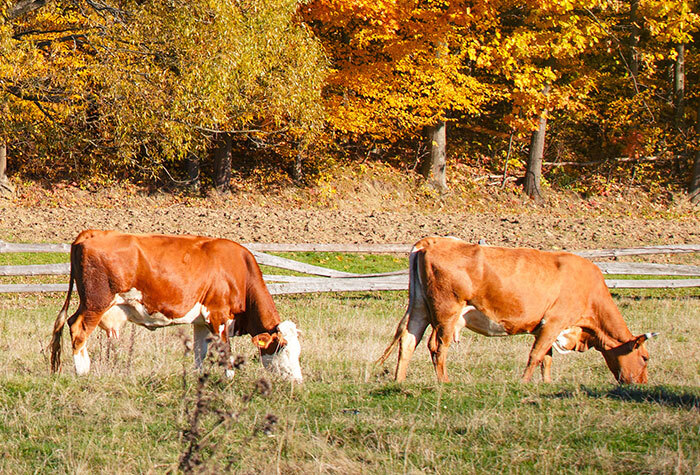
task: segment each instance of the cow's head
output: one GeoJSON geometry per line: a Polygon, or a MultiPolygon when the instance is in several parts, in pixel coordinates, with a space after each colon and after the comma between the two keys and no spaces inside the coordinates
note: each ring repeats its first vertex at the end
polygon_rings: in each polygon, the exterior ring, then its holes
{"type": "Polygon", "coordinates": [[[303,381],[299,360],[301,349],[298,337],[298,330],[293,322],[289,321],[283,321],[278,326],[278,332],[272,333],[263,333],[253,337],[253,344],[260,349],[262,362],[264,367],[269,370],[278,373],[284,377],[299,383],[303,381]]]}
{"type": "Polygon", "coordinates": [[[657,333],[645,333],[613,349],[601,351],[609,368],[619,383],[633,383],[642,384],[647,383],[647,363],[649,358],[649,354],[645,345],[646,340],[657,335],[657,333]]]}

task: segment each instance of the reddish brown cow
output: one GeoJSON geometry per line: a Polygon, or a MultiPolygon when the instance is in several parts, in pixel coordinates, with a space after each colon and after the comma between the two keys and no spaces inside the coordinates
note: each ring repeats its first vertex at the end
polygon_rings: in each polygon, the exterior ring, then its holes
{"type": "Polygon", "coordinates": [[[552,346],[561,351],[585,351],[591,346],[602,353],[609,368],[619,383],[646,383],[648,354],[644,342],[654,334],[648,333],[636,337],[631,334],[612,298],[599,268],[586,259],[567,252],[544,252],[532,249],[511,249],[470,244],[453,238],[430,237],[419,241],[410,254],[409,302],[407,312],[399,324],[393,340],[377,363],[382,364],[399,343],[399,357],[395,375],[397,381],[404,381],[410,358],[429,324],[433,328],[428,344],[439,382],[448,381],[445,365],[448,348],[453,341],[458,341],[460,330],[465,327],[487,336],[502,336],[527,333],[535,335],[535,339],[522,380],[530,381],[537,366],[541,365],[544,382],[550,382],[552,346]]]}
{"type": "Polygon", "coordinates": [[[85,342],[98,325],[114,336],[127,319],[152,330],[174,324],[193,324],[195,336],[195,363],[200,368],[207,351],[207,337],[212,333],[226,342],[229,334],[249,334],[261,352],[263,365],[299,382],[302,378],[299,364],[300,350],[296,327],[292,321],[280,322],[278,312],[263,280],[261,272],[253,256],[247,249],[229,240],[195,236],[137,235],[108,231],[87,230],[79,234],[71,247],[71,273],[68,293],[64,304],[55,322],[52,341],[51,367],[54,372],[60,370],[61,334],[67,319],[71,335],[76,372],[85,375],[91,366],[85,342]],[[74,282],[81,300],[77,310],[68,320],[67,314],[74,282]]]}

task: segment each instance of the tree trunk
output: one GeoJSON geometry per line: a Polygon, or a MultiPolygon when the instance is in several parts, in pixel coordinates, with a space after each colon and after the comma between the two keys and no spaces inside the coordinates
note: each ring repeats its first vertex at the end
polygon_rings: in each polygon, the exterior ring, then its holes
{"type": "Polygon", "coordinates": [[[0,196],[7,196],[11,195],[14,191],[14,189],[6,175],[6,170],[7,148],[5,142],[0,142],[0,196]]]}
{"type": "Polygon", "coordinates": [[[13,3],[8,7],[7,12],[7,17],[11,20],[15,19],[28,13],[40,8],[44,6],[48,3],[48,0],[18,0],[13,3]]]}
{"type": "Polygon", "coordinates": [[[695,155],[694,166],[692,175],[691,180],[691,184],[689,189],[690,195],[690,201],[695,204],[700,204],[700,150],[698,150],[695,155]]]}
{"type": "Polygon", "coordinates": [[[429,127],[427,133],[431,151],[427,159],[423,164],[422,173],[431,186],[439,190],[447,190],[446,179],[446,125],[445,121],[441,120],[435,126],[429,127]]]}
{"type": "Polygon", "coordinates": [[[544,149],[546,129],[546,116],[544,112],[540,117],[538,129],[532,133],[531,137],[530,148],[526,171],[524,186],[524,193],[531,198],[537,201],[541,200],[542,196],[541,189],[541,173],[544,149]]]}
{"type": "MultiPolygon", "coordinates": [[[[529,153],[524,184],[524,193],[531,198],[538,201],[542,198],[541,187],[541,173],[545,142],[546,130],[546,109],[544,109],[540,116],[537,130],[532,132],[529,153]]],[[[547,83],[543,90],[543,95],[547,96],[550,90],[551,86],[547,83]]]]}
{"type": "Polygon", "coordinates": [[[684,68],[684,60],[685,44],[678,44],[676,47],[677,57],[674,64],[673,98],[674,112],[674,127],[679,128],[683,127],[684,107],[685,103],[684,92],[685,79],[684,68]]]}
{"type": "Polygon", "coordinates": [[[641,35],[640,19],[638,16],[638,12],[639,0],[630,0],[630,24],[631,26],[629,42],[629,71],[635,85],[635,91],[639,70],[639,58],[638,47],[641,35]]]}
{"type": "Polygon", "coordinates": [[[200,190],[201,182],[200,175],[201,177],[201,172],[199,158],[194,155],[189,155],[186,159],[186,164],[187,178],[188,180],[187,185],[190,189],[195,192],[200,190]]]}
{"type": "Polygon", "coordinates": [[[299,140],[297,147],[297,153],[294,162],[292,172],[292,178],[295,183],[301,184],[303,180],[303,173],[302,166],[305,154],[306,154],[306,145],[303,140],[299,140]]]}
{"type": "MultiPolygon", "coordinates": [[[[695,154],[694,166],[693,168],[689,190],[690,198],[691,202],[696,204],[700,203],[700,145],[695,154]]],[[[697,110],[696,125],[695,123],[696,131],[696,135],[700,137],[700,106],[698,106],[697,110]]]]}
{"type": "Polygon", "coordinates": [[[216,147],[214,151],[214,186],[217,191],[222,192],[229,191],[232,174],[232,138],[230,134],[222,133],[216,137],[216,147]]]}

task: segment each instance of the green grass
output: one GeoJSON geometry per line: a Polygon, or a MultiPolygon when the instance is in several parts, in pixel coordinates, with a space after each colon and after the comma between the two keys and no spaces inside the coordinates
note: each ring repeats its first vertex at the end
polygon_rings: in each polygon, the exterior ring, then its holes
{"type": "MultiPolygon", "coordinates": [[[[0,253],[0,266],[28,265],[33,264],[52,264],[69,262],[70,257],[68,253],[0,253]]],[[[64,276],[0,276],[0,284],[16,284],[23,283],[27,284],[38,283],[68,283],[68,275],[64,276]]],[[[0,298],[3,298],[1,294],[0,298]]]]}
{"type": "Polygon", "coordinates": [[[68,253],[0,253],[0,265],[18,265],[41,264],[68,263],[70,258],[68,253]]]}
{"type": "MultiPolygon", "coordinates": [[[[447,366],[453,383],[437,385],[424,340],[413,357],[405,385],[391,382],[395,354],[382,369],[371,365],[387,344],[406,306],[406,292],[358,293],[279,296],[274,298],[283,317],[294,319],[302,330],[304,384],[297,387],[278,380],[262,369],[248,337],[234,338],[233,352],[248,359],[231,382],[214,366],[204,384],[202,397],[197,396],[197,375],[181,340],[192,336],[187,326],[153,331],[128,325],[118,343],[110,343],[99,329],[88,341],[94,369],[88,377],[75,378],[69,356],[61,376],[49,375],[46,345],[64,295],[0,295],[0,473],[131,473],[176,471],[188,443],[182,432],[192,428],[192,411],[198,400],[209,408],[200,415],[197,454],[201,459],[200,471],[250,473],[698,473],[700,465],[700,301],[697,296],[619,295],[615,298],[632,332],[659,331],[661,335],[647,344],[651,355],[648,386],[616,386],[599,352],[554,356],[553,385],[518,383],[533,337],[488,338],[463,330],[460,344],[451,347],[447,366]],[[255,388],[262,377],[272,382],[273,391],[266,395],[255,388]]],[[[393,256],[379,256],[383,261],[364,267],[356,263],[340,270],[374,273],[393,269],[393,256]]],[[[64,355],[71,353],[64,334],[64,355]]],[[[346,266],[346,255],[334,261],[346,266]]]]}
{"type": "MultiPolygon", "coordinates": [[[[305,263],[341,271],[361,274],[370,273],[392,272],[408,268],[408,258],[404,255],[399,256],[387,254],[372,255],[368,254],[326,252],[286,252],[284,253],[271,253],[271,254],[305,263]]],[[[294,273],[294,272],[272,267],[264,266],[260,266],[264,273],[269,274],[279,274],[294,273]]]]}

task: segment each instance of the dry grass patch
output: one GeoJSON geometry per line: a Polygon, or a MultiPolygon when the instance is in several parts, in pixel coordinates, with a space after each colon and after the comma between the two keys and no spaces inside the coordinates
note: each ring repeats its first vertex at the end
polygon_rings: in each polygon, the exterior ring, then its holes
{"type": "Polygon", "coordinates": [[[406,385],[391,382],[396,355],[382,369],[370,366],[389,342],[406,305],[406,292],[280,296],[275,298],[282,316],[296,321],[302,330],[302,366],[306,382],[298,387],[276,379],[262,369],[248,338],[234,338],[233,352],[248,360],[230,382],[215,365],[198,393],[198,376],[192,369],[192,356],[184,353],[182,339],[191,335],[188,327],[150,331],[128,325],[117,344],[110,343],[99,331],[88,341],[94,370],[87,378],[75,378],[70,357],[61,376],[51,376],[45,347],[63,296],[11,296],[0,303],[0,472],[131,473],[181,471],[194,406],[205,399],[211,409],[202,416],[197,470],[242,473],[414,473],[453,472],[646,473],[691,472],[698,469],[700,417],[700,308],[697,297],[623,296],[616,299],[632,332],[660,331],[662,336],[649,342],[651,357],[650,386],[617,387],[600,354],[593,350],[583,354],[555,356],[552,385],[518,383],[533,337],[486,338],[464,330],[461,343],[451,347],[447,365],[453,384],[437,385],[424,340],[413,357],[406,385]],[[256,389],[261,379],[270,381],[272,390],[264,394],[256,389]]]}

